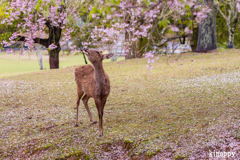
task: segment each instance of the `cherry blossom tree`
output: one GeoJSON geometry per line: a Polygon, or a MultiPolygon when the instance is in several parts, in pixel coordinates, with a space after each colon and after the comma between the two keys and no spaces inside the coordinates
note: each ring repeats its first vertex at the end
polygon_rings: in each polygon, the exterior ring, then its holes
{"type": "MultiPolygon", "coordinates": [[[[6,24],[2,24],[0,23],[0,49],[1,47],[2,49],[3,45],[1,45],[1,42],[3,42],[3,40],[7,39],[11,36],[13,32],[13,31],[17,28],[13,26],[17,24],[17,22],[14,23],[16,24],[9,26],[6,24]]],[[[1,1],[0,4],[0,21],[1,22],[6,18],[8,17],[6,12],[8,12],[5,8],[7,4],[7,2],[3,1],[1,1]]]]}
{"type": "MultiPolygon", "coordinates": [[[[15,21],[18,21],[17,28],[13,33],[10,38],[2,42],[4,46],[9,46],[13,45],[17,41],[24,41],[26,46],[31,50],[35,49],[34,48],[34,43],[37,43],[47,48],[48,49],[49,57],[50,69],[54,69],[59,68],[59,53],[61,49],[61,45],[63,45],[71,38],[70,35],[74,30],[72,27],[76,19],[79,19],[78,13],[77,11],[80,7],[80,3],[76,1],[70,0],[66,1],[56,0],[12,0],[14,1],[9,1],[6,10],[8,10],[8,17],[1,22],[2,24],[6,24],[9,26],[13,25],[15,21]],[[48,38],[44,38],[44,32],[48,33],[48,38]],[[60,38],[62,40],[60,43],[60,38]],[[40,35],[37,34],[40,33],[40,35]]],[[[10,48],[7,52],[14,52],[10,48]]]]}
{"type": "Polygon", "coordinates": [[[206,8],[202,8],[197,4],[195,0],[159,0],[148,2],[150,1],[138,0],[123,0],[114,3],[106,1],[101,1],[95,6],[91,6],[91,13],[93,18],[97,19],[96,24],[98,24],[92,33],[92,39],[85,45],[91,45],[95,41],[102,41],[108,43],[113,43],[119,40],[117,39],[120,35],[125,35],[125,40],[123,44],[125,45],[125,53],[127,54],[126,58],[135,58],[142,57],[143,54],[150,51],[154,53],[157,51],[156,47],[160,47],[167,42],[165,40],[169,38],[169,34],[177,34],[176,38],[183,36],[185,37],[192,33],[193,28],[191,24],[192,23],[200,22],[202,19],[206,18],[206,14],[210,11],[206,8]],[[186,25],[183,27],[179,27],[178,23],[184,15],[185,16],[189,17],[191,22],[190,25],[186,25]],[[187,15],[186,8],[192,9],[191,12],[194,15],[194,19],[191,19],[191,15],[187,15]],[[100,22],[99,19],[104,19],[100,22]]]}
{"type": "MultiPolygon", "coordinates": [[[[122,43],[126,54],[126,58],[135,58],[142,57],[144,53],[150,53],[155,54],[169,40],[179,38],[183,38],[182,44],[186,37],[194,38],[194,30],[202,20],[206,18],[211,9],[206,6],[200,6],[197,0],[154,0],[150,1],[144,0],[125,0],[117,1],[107,0],[91,1],[91,3],[87,1],[77,1],[71,0],[67,1],[53,0],[13,0],[8,3],[8,17],[0,23],[12,25],[17,21],[19,22],[15,31],[7,40],[3,41],[4,46],[10,46],[17,41],[24,41],[30,50],[34,49],[34,43],[38,43],[48,48],[50,58],[49,59],[51,69],[59,67],[59,53],[62,45],[72,38],[71,36],[75,32],[82,34],[81,38],[85,36],[84,40],[80,39],[81,44],[77,46],[88,47],[92,47],[97,43],[112,45],[118,42],[123,34],[125,38],[122,43]],[[80,19],[82,13],[84,16],[84,21],[86,25],[80,27],[76,25],[76,21],[80,19]],[[44,33],[48,33],[49,37],[45,38],[37,36],[37,33],[44,33]],[[83,8],[84,13],[81,12],[83,8]]],[[[75,45],[70,49],[75,50],[75,45]]],[[[12,52],[11,48],[8,52],[12,52]]]]}

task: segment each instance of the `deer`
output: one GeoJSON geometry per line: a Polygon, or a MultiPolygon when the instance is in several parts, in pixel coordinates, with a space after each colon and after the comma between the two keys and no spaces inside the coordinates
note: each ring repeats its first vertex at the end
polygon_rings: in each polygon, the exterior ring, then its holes
{"type": "Polygon", "coordinates": [[[103,130],[102,126],[103,122],[103,114],[105,103],[106,105],[107,98],[110,92],[110,81],[108,76],[103,67],[103,63],[101,62],[105,59],[109,59],[114,55],[113,53],[103,54],[102,55],[102,51],[95,50],[89,49],[82,49],[82,53],[83,51],[87,56],[92,65],[89,65],[91,64],[81,66],[75,69],[74,75],[75,77],[75,81],[77,85],[77,93],[76,108],[76,112],[75,127],[78,127],[78,110],[79,104],[81,99],[88,113],[90,120],[94,125],[98,122],[93,120],[92,115],[89,109],[88,104],[88,100],[93,97],[97,110],[98,110],[99,124],[99,137],[103,137],[103,130]]]}

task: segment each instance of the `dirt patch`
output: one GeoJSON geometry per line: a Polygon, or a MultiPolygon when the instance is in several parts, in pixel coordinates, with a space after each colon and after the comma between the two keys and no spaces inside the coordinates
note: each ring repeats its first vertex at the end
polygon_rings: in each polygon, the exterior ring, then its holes
{"type": "Polygon", "coordinates": [[[96,157],[96,159],[110,159],[114,160],[123,159],[130,159],[130,155],[128,154],[130,154],[129,149],[130,151],[131,146],[123,141],[118,141],[112,144],[106,143],[101,145],[102,150],[99,150],[98,153],[96,157]]]}
{"type": "Polygon", "coordinates": [[[134,146],[131,144],[130,146],[123,141],[119,141],[112,144],[108,144],[108,143],[101,145],[102,150],[97,152],[98,153],[95,159],[103,160],[107,159],[116,160],[164,160],[169,160],[176,159],[174,160],[194,159],[192,160],[199,159],[211,159],[210,155],[209,157],[210,152],[218,151],[219,152],[235,152],[235,156],[233,157],[229,157],[228,159],[230,160],[239,159],[240,153],[240,140],[238,139],[234,139],[234,137],[228,137],[230,138],[221,139],[218,144],[210,146],[206,146],[201,148],[196,149],[193,153],[186,157],[182,157],[181,155],[176,155],[174,150],[170,149],[171,148],[167,149],[158,152],[154,155],[150,156],[148,156],[146,151],[145,151],[138,155],[134,152],[134,146]],[[224,141],[224,145],[223,143],[222,141],[224,141]]]}
{"type": "Polygon", "coordinates": [[[11,151],[11,150],[7,152],[13,152],[13,151],[17,154],[15,154],[13,158],[12,156],[14,155],[10,156],[7,156],[11,154],[6,153],[8,154],[3,155],[4,159],[26,159],[35,152],[36,148],[35,150],[36,144],[37,144],[39,140],[38,139],[34,139],[27,142],[28,145],[24,146],[16,146],[16,148],[15,149],[11,151]]]}
{"type": "Polygon", "coordinates": [[[101,145],[102,150],[98,151],[98,153],[95,159],[106,160],[104,159],[119,160],[150,160],[169,159],[173,159],[174,157],[174,152],[170,149],[168,149],[163,152],[158,152],[156,155],[148,156],[146,151],[145,150],[138,154],[135,149],[136,148],[138,144],[134,144],[129,142],[123,141],[117,141],[112,144],[106,143],[101,145]]]}

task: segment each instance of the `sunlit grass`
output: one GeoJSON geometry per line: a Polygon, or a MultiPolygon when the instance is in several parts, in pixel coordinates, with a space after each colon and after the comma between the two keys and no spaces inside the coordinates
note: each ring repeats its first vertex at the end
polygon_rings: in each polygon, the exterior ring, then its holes
{"type": "MultiPolygon", "coordinates": [[[[147,59],[136,59],[117,62],[105,63],[104,67],[110,78],[111,84],[111,91],[104,112],[104,134],[103,138],[98,138],[98,125],[91,125],[87,113],[81,101],[79,120],[80,127],[74,128],[76,89],[73,74],[74,70],[77,66],[20,75],[0,80],[0,115],[0,127],[1,131],[0,148],[0,157],[12,159],[21,158],[39,159],[72,158],[83,157],[91,159],[95,158],[100,159],[106,157],[109,149],[107,145],[117,145],[109,152],[125,154],[128,156],[164,154],[172,159],[176,158],[188,158],[198,150],[208,146],[210,142],[214,144],[219,141],[218,137],[231,129],[236,130],[232,136],[237,138],[240,131],[232,126],[239,127],[240,116],[239,102],[240,86],[239,61],[240,53],[236,50],[222,50],[224,51],[205,54],[186,53],[182,55],[180,59],[176,61],[177,56],[168,57],[169,66],[164,55],[155,62],[152,72],[146,67],[147,59]],[[129,148],[128,154],[117,149],[117,146],[129,148]]],[[[89,105],[94,118],[98,120],[96,108],[91,98],[89,105]]]]}
{"type": "MultiPolygon", "coordinates": [[[[38,58],[35,53],[28,53],[28,52],[23,56],[19,54],[19,52],[14,53],[16,54],[7,54],[4,52],[0,52],[0,77],[6,77],[11,76],[32,72],[40,71],[40,67],[39,63],[38,58]]],[[[84,55],[75,55],[75,53],[70,54],[72,55],[67,55],[65,51],[64,54],[61,50],[60,55],[60,63],[58,67],[63,68],[76,65],[84,65],[85,63],[83,56],[84,55]]],[[[43,66],[44,70],[49,70],[49,59],[47,53],[47,51],[42,51],[43,57],[43,66]]],[[[124,59],[125,58],[121,57],[117,60],[120,61],[124,59]]],[[[110,62],[110,60],[106,60],[103,62],[110,62]]]]}

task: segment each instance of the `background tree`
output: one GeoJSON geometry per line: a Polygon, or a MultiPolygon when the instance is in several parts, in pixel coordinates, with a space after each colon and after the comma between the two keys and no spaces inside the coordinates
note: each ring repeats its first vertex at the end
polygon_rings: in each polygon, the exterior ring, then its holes
{"type": "Polygon", "coordinates": [[[217,45],[216,30],[216,16],[214,2],[213,0],[205,0],[202,2],[202,6],[204,7],[209,6],[209,8],[207,8],[212,10],[207,14],[207,18],[206,18],[202,21],[201,22],[198,27],[198,41],[197,45],[196,52],[206,52],[212,50],[217,49],[217,45]]]}
{"type": "MultiPolygon", "coordinates": [[[[77,13],[77,10],[82,7],[79,2],[72,0],[68,1],[54,0],[21,0],[13,1],[15,0],[8,2],[6,9],[10,12],[7,18],[2,21],[2,24],[5,24],[9,26],[12,26],[18,27],[9,39],[8,37],[8,41],[3,41],[4,46],[10,46],[17,41],[24,41],[26,46],[31,50],[35,49],[34,48],[34,43],[37,43],[48,48],[49,57],[50,69],[54,69],[59,68],[59,53],[61,49],[60,45],[64,45],[70,36],[71,32],[73,32],[72,25],[79,17],[77,13]],[[48,33],[49,37],[44,39],[44,35],[37,36],[37,33],[44,33],[44,32],[48,33]],[[15,21],[19,21],[16,26],[14,24],[15,21]],[[62,43],[59,42],[62,37],[62,43]],[[21,35],[18,33],[24,33],[21,35]]],[[[12,52],[11,48],[8,52],[12,52]]]]}
{"type": "MultiPolygon", "coordinates": [[[[217,13],[216,21],[217,25],[217,42],[218,47],[224,48],[226,49],[228,48],[228,44],[229,40],[228,42],[229,37],[228,30],[225,19],[222,16],[218,11],[217,13]]],[[[238,23],[237,23],[234,36],[234,48],[240,48],[240,24],[238,23]]]]}
{"type": "Polygon", "coordinates": [[[234,46],[234,37],[238,21],[238,17],[237,4],[237,0],[219,0],[219,2],[217,6],[218,11],[222,17],[223,17],[226,22],[225,22],[228,32],[228,48],[233,48],[234,46]]]}

